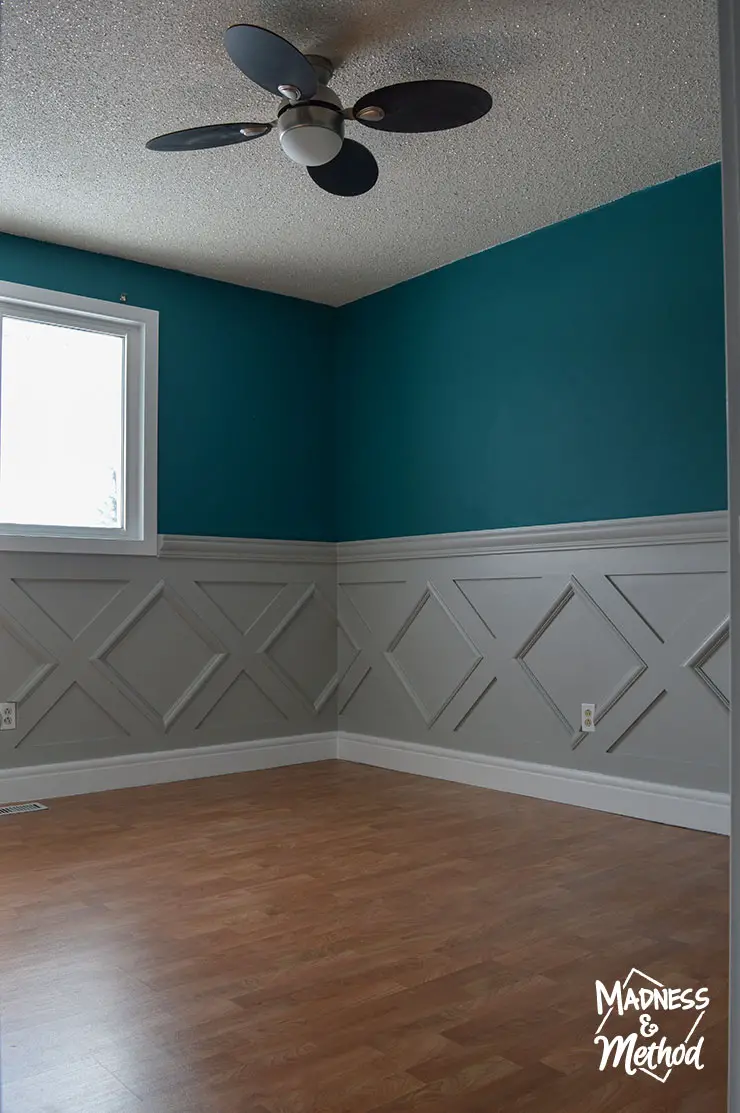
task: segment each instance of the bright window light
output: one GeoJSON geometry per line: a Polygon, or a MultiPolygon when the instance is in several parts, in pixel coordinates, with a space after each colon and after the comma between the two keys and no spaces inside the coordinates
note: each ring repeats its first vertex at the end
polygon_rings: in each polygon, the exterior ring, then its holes
{"type": "Polygon", "coordinates": [[[158,312],[130,305],[124,295],[118,303],[0,281],[0,551],[156,555],[158,548],[156,491],[157,469],[157,404],[158,312]]]}
{"type": "Polygon", "coordinates": [[[4,315],[2,326],[0,397],[0,520],[7,523],[93,528],[123,529],[125,337],[4,315]]]}

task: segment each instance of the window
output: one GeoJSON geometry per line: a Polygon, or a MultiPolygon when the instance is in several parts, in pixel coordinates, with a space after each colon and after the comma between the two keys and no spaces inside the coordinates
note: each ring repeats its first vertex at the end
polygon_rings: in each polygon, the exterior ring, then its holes
{"type": "Polygon", "coordinates": [[[156,430],[158,314],[154,311],[0,282],[0,549],[156,554],[156,430]]]}

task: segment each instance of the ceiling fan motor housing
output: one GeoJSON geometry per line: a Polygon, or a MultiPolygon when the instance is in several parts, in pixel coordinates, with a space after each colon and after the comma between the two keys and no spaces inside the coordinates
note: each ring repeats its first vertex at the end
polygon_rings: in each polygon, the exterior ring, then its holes
{"type": "Polygon", "coordinates": [[[285,154],[295,162],[304,166],[320,166],[332,161],[340,151],[344,138],[344,119],[341,103],[335,93],[325,86],[319,86],[312,100],[295,102],[284,100],[278,114],[277,129],[279,141],[285,154]]]}

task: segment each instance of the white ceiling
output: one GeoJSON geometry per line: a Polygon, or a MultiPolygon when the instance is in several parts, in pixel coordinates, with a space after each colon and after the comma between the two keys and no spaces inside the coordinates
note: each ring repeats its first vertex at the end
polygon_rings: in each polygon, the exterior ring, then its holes
{"type": "Polygon", "coordinates": [[[0,229],[337,305],[720,158],[715,0],[292,0],[209,0],[6,0],[3,10],[0,115],[0,229]],[[337,198],[324,193],[281,153],[275,134],[241,146],[178,154],[146,152],[144,141],[162,132],[213,122],[274,119],[276,99],[250,83],[231,63],[222,45],[223,30],[234,22],[256,22],[280,33],[306,52],[326,53],[340,62],[333,86],[346,105],[373,88],[401,80],[435,77],[469,80],[490,89],[495,104],[489,116],[465,129],[417,136],[393,135],[350,124],[347,132],[371,148],[380,166],[379,184],[363,198],[337,198]]]}

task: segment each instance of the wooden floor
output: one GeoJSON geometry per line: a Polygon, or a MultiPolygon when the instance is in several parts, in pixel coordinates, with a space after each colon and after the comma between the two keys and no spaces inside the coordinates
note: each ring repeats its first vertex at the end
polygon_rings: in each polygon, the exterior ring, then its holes
{"type": "Polygon", "coordinates": [[[0,933],[3,1113],[514,1113],[723,1113],[725,1097],[728,840],[721,837],[332,761],[313,765],[52,801],[49,812],[0,819],[0,933]],[[633,965],[673,986],[708,986],[713,999],[704,1021],[706,1069],[676,1068],[666,1083],[611,1068],[598,1072],[594,981],[624,979],[633,965]]]}

